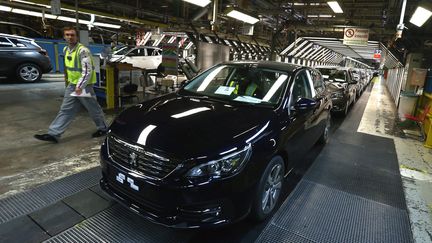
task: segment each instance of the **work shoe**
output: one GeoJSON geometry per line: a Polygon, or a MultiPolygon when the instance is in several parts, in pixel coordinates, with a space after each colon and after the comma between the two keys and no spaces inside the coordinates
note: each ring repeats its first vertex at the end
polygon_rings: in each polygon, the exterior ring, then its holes
{"type": "Polygon", "coordinates": [[[107,134],[107,131],[99,130],[96,131],[96,132],[92,134],[93,139],[94,138],[103,136],[107,134]]]}
{"type": "Polygon", "coordinates": [[[57,138],[49,134],[38,134],[34,135],[35,138],[39,140],[52,142],[54,143],[58,143],[58,142],[57,138]]]}

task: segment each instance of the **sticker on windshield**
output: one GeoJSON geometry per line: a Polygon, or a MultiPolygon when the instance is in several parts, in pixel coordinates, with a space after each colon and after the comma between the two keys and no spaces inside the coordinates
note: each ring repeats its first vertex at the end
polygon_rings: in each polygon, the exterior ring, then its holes
{"type": "Polygon", "coordinates": [[[215,92],[215,94],[226,95],[231,95],[235,88],[236,87],[220,86],[215,92]]]}
{"type": "Polygon", "coordinates": [[[238,101],[250,103],[260,103],[263,101],[260,99],[248,96],[239,96],[234,99],[236,101],[238,101]]]}

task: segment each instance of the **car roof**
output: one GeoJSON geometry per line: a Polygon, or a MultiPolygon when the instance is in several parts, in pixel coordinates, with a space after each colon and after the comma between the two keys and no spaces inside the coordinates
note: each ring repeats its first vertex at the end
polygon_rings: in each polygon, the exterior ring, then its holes
{"type": "Polygon", "coordinates": [[[136,46],[130,49],[139,48],[154,49],[161,49],[161,48],[153,46],[136,46]]]}
{"type": "Polygon", "coordinates": [[[343,70],[348,71],[352,69],[351,67],[347,67],[335,66],[316,66],[313,68],[320,69],[333,69],[342,71],[343,70]]]}
{"type": "Polygon", "coordinates": [[[272,61],[231,61],[227,62],[223,62],[222,64],[233,65],[257,65],[258,68],[263,68],[274,69],[289,72],[293,72],[298,69],[303,67],[302,66],[295,64],[287,63],[272,61]]]}
{"type": "Polygon", "coordinates": [[[33,39],[29,38],[16,35],[12,35],[8,34],[0,33],[0,36],[3,37],[18,39],[26,41],[34,41],[33,39]]]}

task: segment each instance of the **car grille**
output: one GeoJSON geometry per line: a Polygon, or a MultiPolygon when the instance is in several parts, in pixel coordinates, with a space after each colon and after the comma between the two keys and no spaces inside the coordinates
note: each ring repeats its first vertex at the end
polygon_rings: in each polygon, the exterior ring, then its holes
{"type": "Polygon", "coordinates": [[[152,152],[150,152],[139,145],[129,143],[115,136],[111,135],[108,138],[108,152],[111,158],[117,163],[123,166],[141,174],[145,176],[150,177],[156,179],[163,179],[173,171],[177,167],[177,163],[167,158],[152,152]]]}

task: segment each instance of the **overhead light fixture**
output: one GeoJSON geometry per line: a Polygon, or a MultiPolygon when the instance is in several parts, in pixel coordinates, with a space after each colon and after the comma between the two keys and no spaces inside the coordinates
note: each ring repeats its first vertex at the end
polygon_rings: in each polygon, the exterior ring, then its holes
{"type": "MultiPolygon", "coordinates": [[[[77,19],[73,18],[64,16],[58,16],[50,14],[44,14],[39,12],[26,10],[22,9],[7,7],[9,6],[0,5],[0,11],[10,12],[23,15],[39,17],[43,17],[45,18],[58,20],[68,22],[75,23],[77,19]]],[[[95,22],[94,21],[93,25],[103,27],[116,29],[120,29],[122,27],[119,25],[105,23],[95,22]]],[[[78,19],[79,23],[82,24],[86,25],[90,24],[90,21],[86,20],[78,19]]]]}
{"type": "Polygon", "coordinates": [[[96,26],[110,28],[119,29],[122,27],[119,25],[111,24],[98,22],[94,22],[93,25],[96,26]]]}
{"type": "Polygon", "coordinates": [[[338,2],[336,1],[328,1],[327,3],[333,11],[335,13],[343,13],[343,11],[338,2]]]}
{"type": "Polygon", "coordinates": [[[153,44],[153,46],[158,46],[163,39],[164,39],[165,35],[166,34],[162,34],[159,39],[156,40],[153,44]]]}
{"type": "Polygon", "coordinates": [[[176,40],[176,36],[172,36],[168,41],[167,43],[172,43],[176,40]]]}
{"type": "Polygon", "coordinates": [[[410,21],[413,24],[419,27],[420,27],[432,16],[432,12],[429,10],[420,6],[418,6],[411,18],[410,21]]]}
{"type": "Polygon", "coordinates": [[[190,41],[184,49],[187,50],[191,48],[193,44],[192,40],[191,43],[190,41]]]}
{"type": "Polygon", "coordinates": [[[12,9],[12,12],[15,13],[31,16],[40,17],[42,17],[42,13],[33,11],[24,10],[22,9],[17,9],[16,8],[12,9]]]}
{"type": "Polygon", "coordinates": [[[227,13],[227,16],[234,18],[239,20],[253,25],[259,21],[260,20],[247,14],[241,12],[237,10],[234,9],[227,13]]]}
{"type": "Polygon", "coordinates": [[[209,5],[211,1],[209,0],[182,0],[184,1],[192,4],[197,5],[201,7],[204,7],[208,5],[208,3],[209,5]]]}

